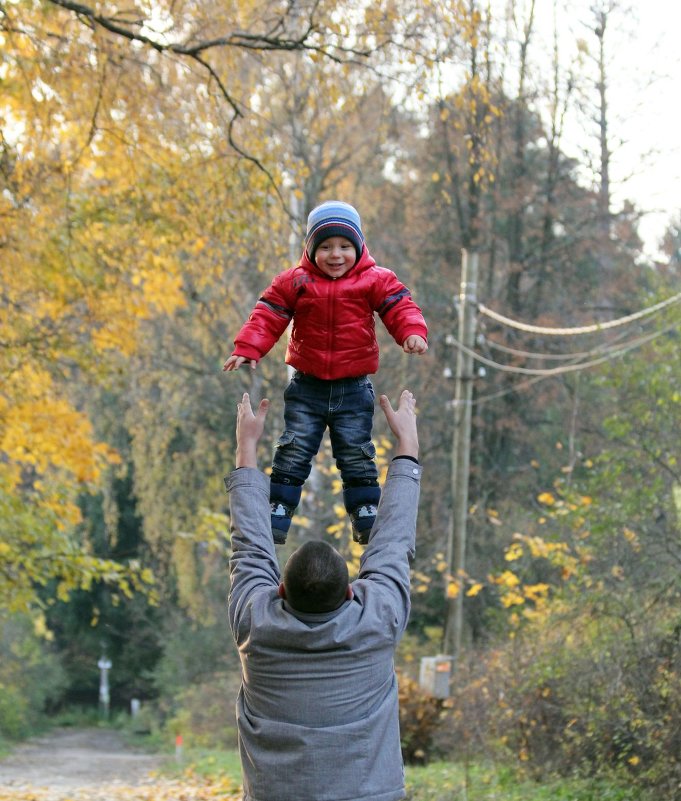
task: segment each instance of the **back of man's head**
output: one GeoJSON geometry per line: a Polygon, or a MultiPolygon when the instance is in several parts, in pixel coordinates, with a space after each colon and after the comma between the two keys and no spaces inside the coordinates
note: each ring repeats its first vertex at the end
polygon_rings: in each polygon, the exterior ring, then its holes
{"type": "Polygon", "coordinates": [[[284,566],[283,581],[286,600],[296,611],[317,613],[332,611],[341,606],[347,595],[349,576],[346,562],[334,547],[323,541],[309,541],[292,553],[284,566]]]}

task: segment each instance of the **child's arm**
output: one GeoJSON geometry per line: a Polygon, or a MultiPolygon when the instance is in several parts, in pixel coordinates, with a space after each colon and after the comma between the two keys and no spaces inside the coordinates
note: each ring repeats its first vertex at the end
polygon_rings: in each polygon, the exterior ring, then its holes
{"type": "Polygon", "coordinates": [[[427,350],[427,326],[420,308],[413,300],[409,290],[396,276],[393,272],[384,268],[377,268],[379,277],[376,283],[375,308],[390,334],[406,353],[424,354],[427,350]]]}
{"type": "Polygon", "coordinates": [[[259,299],[248,319],[234,339],[235,349],[223,365],[223,371],[232,371],[238,369],[247,361],[254,370],[260,359],[266,355],[282,335],[292,318],[295,304],[295,296],[291,296],[289,290],[292,271],[287,271],[277,276],[259,299]]]}

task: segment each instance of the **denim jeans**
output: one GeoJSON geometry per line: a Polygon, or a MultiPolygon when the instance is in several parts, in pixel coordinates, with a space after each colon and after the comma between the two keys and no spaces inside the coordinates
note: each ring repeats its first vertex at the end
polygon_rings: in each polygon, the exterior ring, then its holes
{"type": "Polygon", "coordinates": [[[376,484],[378,473],[375,461],[375,448],[371,439],[375,398],[373,386],[368,376],[333,380],[322,380],[297,371],[285,390],[284,431],[276,446],[273,461],[272,480],[278,483],[300,485],[307,479],[311,470],[312,461],[319,450],[325,429],[328,427],[333,454],[344,485],[357,486],[370,486],[376,484]]]}

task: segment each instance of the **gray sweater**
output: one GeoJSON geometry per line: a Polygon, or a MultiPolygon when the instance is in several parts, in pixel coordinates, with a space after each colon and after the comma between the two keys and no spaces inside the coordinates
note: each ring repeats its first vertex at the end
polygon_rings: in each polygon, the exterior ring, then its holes
{"type": "Polygon", "coordinates": [[[332,613],[314,614],[296,612],[277,595],[280,573],[271,534],[268,477],[254,468],[235,469],[225,481],[230,498],[233,555],[230,561],[229,621],[241,658],[242,682],[236,708],[245,801],[395,801],[405,796],[399,729],[397,684],[393,662],[395,648],[407,625],[410,610],[409,563],[414,554],[417,510],[422,467],[407,459],[396,459],[390,465],[370,542],[362,556],[358,577],[353,584],[354,597],[332,613]]]}

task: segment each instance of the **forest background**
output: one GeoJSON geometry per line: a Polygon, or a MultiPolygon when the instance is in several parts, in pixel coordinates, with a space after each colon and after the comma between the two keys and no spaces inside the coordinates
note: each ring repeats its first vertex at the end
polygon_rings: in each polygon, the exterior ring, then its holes
{"type": "MultiPolygon", "coordinates": [[[[628,12],[623,2],[596,0],[584,13],[578,38],[537,33],[534,2],[507,2],[496,16],[486,3],[389,0],[344,3],[199,0],[94,6],[65,0],[16,0],[0,4],[0,256],[2,267],[0,335],[0,736],[23,737],[46,715],[76,703],[97,705],[100,656],[110,658],[113,706],[141,698],[151,726],[229,745],[239,664],[225,623],[229,519],[222,478],[233,466],[235,405],[244,390],[273,401],[261,464],[269,462],[287,378],[282,341],[254,372],[221,373],[235,333],[271,277],[300,256],[307,213],[319,201],[341,197],[358,207],[371,253],[410,286],[430,325],[430,351],[424,358],[407,358],[380,328],[382,359],[375,387],[393,398],[406,386],[417,395],[424,469],[411,623],[399,655],[407,759],[500,758],[534,776],[617,772],[667,798],[681,798],[680,434],[681,364],[679,360],[681,213],[673,208],[655,259],[644,250],[637,230],[645,211],[612,180],[621,137],[609,106],[613,37],[628,12]],[[462,250],[480,257],[465,570],[451,570],[453,405],[462,250]],[[448,607],[462,597],[465,626],[447,701],[433,701],[416,685],[420,658],[440,652],[448,607]],[[567,129],[580,131],[579,148],[565,143],[567,129]]],[[[357,566],[329,447],[325,440],[288,548],[322,532],[357,566]]],[[[390,459],[390,437],[378,415],[375,440],[382,470],[390,459]]]]}

